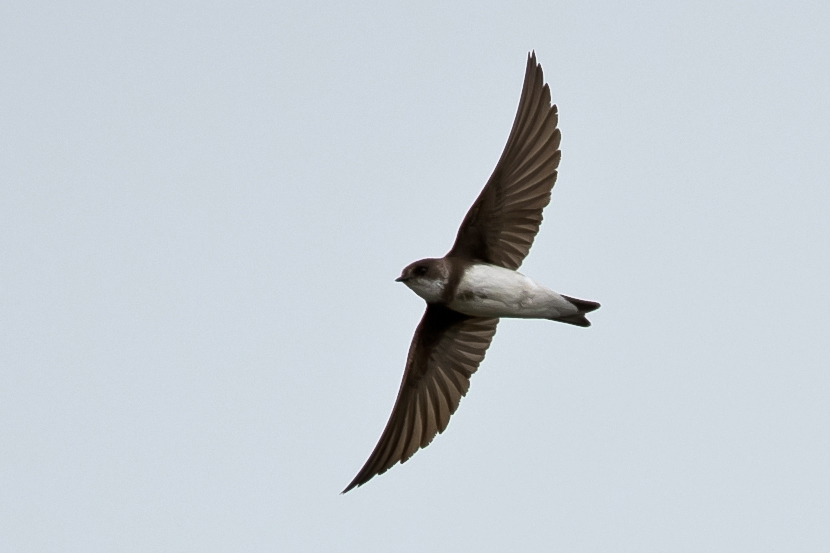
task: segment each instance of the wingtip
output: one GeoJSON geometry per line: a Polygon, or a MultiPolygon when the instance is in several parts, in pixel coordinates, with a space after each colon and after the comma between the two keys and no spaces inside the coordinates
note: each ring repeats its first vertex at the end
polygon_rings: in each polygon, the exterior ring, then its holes
{"type": "Polygon", "coordinates": [[[341,493],[341,495],[345,494],[353,489],[357,488],[368,482],[370,480],[378,474],[372,473],[367,476],[364,472],[365,467],[361,470],[341,493]]]}
{"type": "Polygon", "coordinates": [[[534,82],[536,87],[543,87],[547,88],[548,84],[544,83],[544,77],[541,65],[537,60],[535,50],[531,50],[528,55],[526,74],[526,83],[534,82]]]}
{"type": "Polygon", "coordinates": [[[355,478],[344,490],[340,492],[340,495],[343,495],[355,488],[361,486],[361,485],[366,482],[360,482],[359,483],[358,478],[355,478]]]}
{"type": "Polygon", "coordinates": [[[537,55],[536,57],[535,48],[528,53],[528,65],[536,66],[540,65],[537,60],[537,55]]]}

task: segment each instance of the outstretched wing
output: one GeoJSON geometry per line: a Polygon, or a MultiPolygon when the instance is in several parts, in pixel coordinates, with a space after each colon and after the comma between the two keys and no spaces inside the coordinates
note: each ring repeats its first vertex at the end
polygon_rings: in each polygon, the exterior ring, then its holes
{"type": "Polygon", "coordinates": [[[561,135],[558,126],[557,106],[552,106],[549,86],[544,84],[542,71],[533,51],[529,56],[520,102],[511,132],[499,162],[481,193],[467,214],[458,232],[455,244],[447,255],[479,260],[514,270],[518,268],[529,251],[542,220],[542,211],[549,203],[551,190],[555,183],[561,154],[559,148],[561,135]]]}
{"type": "Polygon", "coordinates": [[[458,313],[438,304],[429,304],[412,340],[400,389],[389,420],[374,450],[361,470],[343,493],[363,484],[400,462],[405,462],[419,449],[427,446],[437,434],[444,431],[452,415],[469,388],[469,380],[483,359],[495,332],[498,319],[471,317],[458,313]]]}

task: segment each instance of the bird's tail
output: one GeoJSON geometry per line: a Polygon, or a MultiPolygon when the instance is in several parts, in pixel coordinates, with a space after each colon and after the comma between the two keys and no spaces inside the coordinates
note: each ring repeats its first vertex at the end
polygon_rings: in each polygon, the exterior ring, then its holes
{"type": "Polygon", "coordinates": [[[562,295],[562,297],[575,306],[579,311],[578,313],[562,317],[551,319],[552,320],[583,327],[587,327],[591,325],[590,321],[584,315],[599,308],[600,304],[592,301],[573,298],[568,296],[562,295]]]}

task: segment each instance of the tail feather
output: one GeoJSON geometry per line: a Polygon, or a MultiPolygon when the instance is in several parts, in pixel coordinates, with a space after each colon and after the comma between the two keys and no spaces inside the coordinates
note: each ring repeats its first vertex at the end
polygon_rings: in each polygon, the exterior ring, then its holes
{"type": "Polygon", "coordinates": [[[575,306],[579,311],[578,313],[562,317],[551,319],[556,321],[583,327],[589,327],[591,324],[589,320],[585,317],[585,314],[594,311],[600,307],[599,303],[587,300],[583,300],[563,295],[562,297],[575,306]]]}
{"type": "Polygon", "coordinates": [[[563,295],[562,297],[564,298],[574,305],[582,313],[588,313],[594,311],[600,307],[599,303],[587,300],[583,300],[563,295]]]}
{"type": "Polygon", "coordinates": [[[587,327],[591,326],[590,321],[581,313],[577,314],[561,317],[550,319],[552,320],[565,323],[583,327],[587,327]]]}

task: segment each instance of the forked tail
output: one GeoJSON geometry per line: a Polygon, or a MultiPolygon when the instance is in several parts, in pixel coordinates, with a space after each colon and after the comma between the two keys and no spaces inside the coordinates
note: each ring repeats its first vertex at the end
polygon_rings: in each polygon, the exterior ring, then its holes
{"type": "Polygon", "coordinates": [[[583,327],[589,327],[591,324],[589,320],[585,317],[585,314],[594,311],[600,307],[599,303],[587,300],[583,300],[563,295],[561,296],[575,306],[579,311],[578,313],[558,318],[552,318],[552,320],[583,327]]]}

